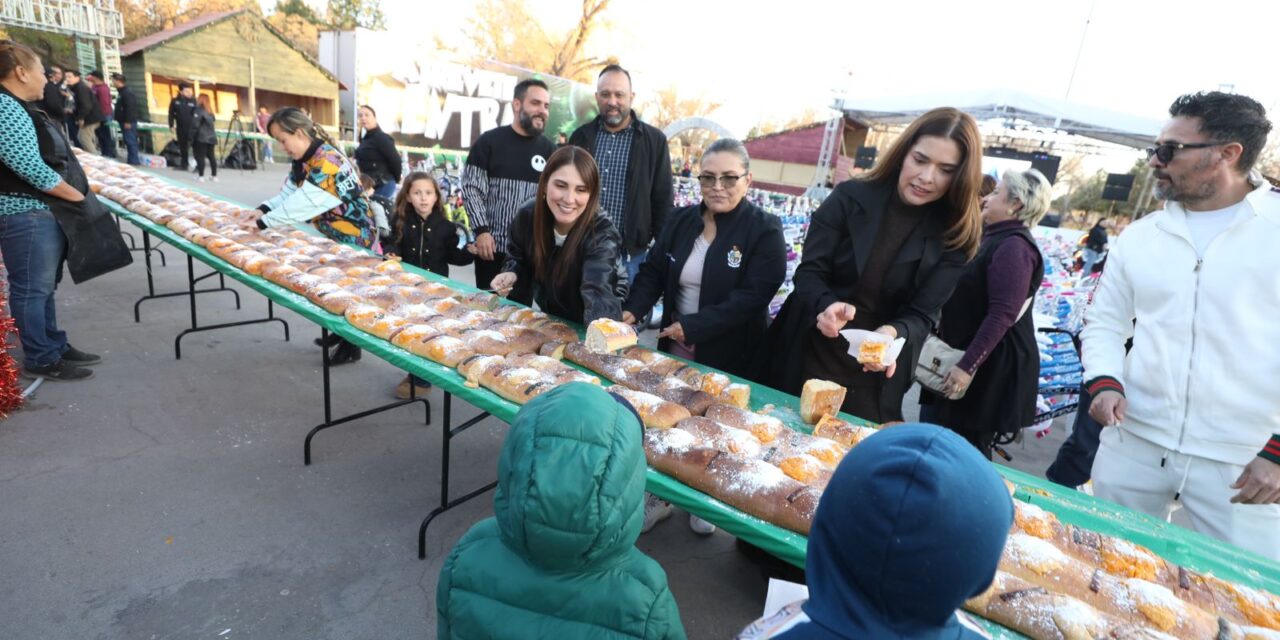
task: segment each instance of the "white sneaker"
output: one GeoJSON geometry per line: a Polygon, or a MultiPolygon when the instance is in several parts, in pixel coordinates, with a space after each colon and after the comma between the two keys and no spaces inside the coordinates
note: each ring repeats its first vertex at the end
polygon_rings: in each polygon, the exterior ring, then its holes
{"type": "Polygon", "coordinates": [[[707,536],[714,534],[718,530],[716,526],[690,513],[689,525],[691,530],[697,534],[707,536]]]}
{"type": "Polygon", "coordinates": [[[211,180],[212,182],[217,183],[219,182],[219,178],[215,176],[211,178],[211,180]]]}
{"type": "Polygon", "coordinates": [[[658,498],[650,494],[646,493],[644,508],[644,522],[641,531],[642,534],[648,532],[659,522],[668,518],[672,515],[672,507],[669,503],[658,498]]]}
{"type": "Polygon", "coordinates": [[[207,182],[207,179],[205,177],[201,176],[200,175],[197,179],[198,182],[202,183],[207,182]]]}

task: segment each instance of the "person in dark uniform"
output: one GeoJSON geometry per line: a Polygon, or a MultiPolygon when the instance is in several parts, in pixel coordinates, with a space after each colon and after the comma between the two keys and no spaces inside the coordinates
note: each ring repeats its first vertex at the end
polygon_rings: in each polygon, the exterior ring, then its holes
{"type": "Polygon", "coordinates": [[[902,400],[912,381],[912,369],[945,301],[949,298],[966,262],[976,254],[981,237],[979,203],[981,140],[974,118],[953,108],[939,108],[922,115],[908,127],[874,168],[856,179],[841,183],[814,213],[791,293],[770,330],[768,347],[760,350],[759,370],[774,388],[798,395],[806,379],[817,378],[835,382],[849,389],[842,410],[873,422],[902,421],[902,400]],[[839,333],[845,327],[878,332],[907,341],[896,362],[886,366],[861,364],[847,353],[850,345],[839,333]]]}
{"type": "Polygon", "coordinates": [[[1039,355],[1030,307],[1044,277],[1044,261],[1030,231],[1047,212],[1051,187],[1047,179],[1037,170],[1007,171],[994,192],[982,201],[984,235],[977,257],[965,268],[951,297],[943,308],[938,334],[949,346],[966,351],[958,363],[947,373],[944,382],[946,398],[925,389],[921,395],[921,419],[951,428],[990,459],[994,437],[1015,433],[1034,420],[1039,376],[1039,355]]]}
{"type": "Polygon", "coordinates": [[[181,164],[174,169],[186,171],[189,165],[189,158],[193,140],[195,116],[198,105],[194,98],[194,91],[193,86],[185,82],[180,84],[179,94],[171,101],[168,116],[169,129],[174,133],[181,155],[181,164]]]}

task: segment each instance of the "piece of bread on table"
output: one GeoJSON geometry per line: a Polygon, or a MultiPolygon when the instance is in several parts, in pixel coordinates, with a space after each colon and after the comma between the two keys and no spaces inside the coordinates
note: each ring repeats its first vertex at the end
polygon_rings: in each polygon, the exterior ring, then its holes
{"type": "Polygon", "coordinates": [[[545,356],[553,358],[557,360],[563,360],[565,356],[565,349],[566,343],[561,341],[549,340],[542,345],[539,349],[539,354],[545,356]]]}
{"type": "Polygon", "coordinates": [[[453,368],[460,362],[475,353],[457,337],[444,334],[428,339],[421,343],[422,356],[440,364],[453,368]]]}
{"type": "Polygon", "coordinates": [[[698,388],[702,391],[714,397],[721,397],[732,382],[728,376],[722,373],[716,372],[706,372],[701,377],[701,384],[698,388]]]}
{"type": "Polygon", "coordinates": [[[626,384],[622,381],[629,374],[643,370],[643,364],[638,361],[614,355],[597,354],[587,350],[583,342],[574,342],[566,345],[564,349],[564,358],[588,369],[615,383],[626,384]]]}
{"type": "Polygon", "coordinates": [[[460,299],[463,303],[475,309],[487,312],[492,312],[498,307],[500,299],[492,293],[488,292],[479,292],[465,295],[460,299]]]}
{"type": "Polygon", "coordinates": [[[844,400],[847,390],[842,386],[828,381],[816,379],[810,379],[805,382],[802,390],[800,408],[800,417],[807,424],[816,424],[822,416],[827,414],[834,415],[839,412],[844,400]]]}
{"type": "Polygon", "coordinates": [[[504,364],[485,369],[480,375],[480,384],[503,398],[515,403],[523,405],[539,395],[555,387],[545,379],[541,372],[530,368],[514,367],[504,364]]]}
{"type": "Polygon", "coordinates": [[[719,402],[733,405],[742,409],[748,409],[750,401],[751,389],[749,385],[741,383],[733,383],[726,386],[718,398],[719,402]]]}
{"type": "Polygon", "coordinates": [[[375,322],[388,314],[385,310],[375,305],[365,304],[350,305],[344,313],[345,317],[350,324],[364,331],[369,332],[375,322]]]}
{"type": "Polygon", "coordinates": [[[395,305],[389,309],[390,312],[415,322],[421,322],[440,315],[432,305],[423,303],[415,304],[401,303],[395,305]]]}
{"type": "Polygon", "coordinates": [[[601,354],[614,353],[624,348],[636,345],[638,338],[635,329],[631,325],[618,321],[606,318],[600,318],[591,322],[587,329],[585,343],[588,350],[594,353],[601,354]]]}
{"type": "Polygon", "coordinates": [[[469,330],[459,336],[467,346],[477,353],[504,356],[510,353],[512,346],[507,337],[494,330],[469,330]]]}
{"type": "Polygon", "coordinates": [[[798,453],[773,461],[784,473],[790,477],[820,490],[825,489],[832,475],[832,470],[812,455],[798,453]]]}
{"type": "Polygon", "coordinates": [[[849,450],[836,441],[827,438],[814,436],[796,431],[781,434],[772,444],[774,449],[764,459],[775,463],[779,460],[796,455],[809,455],[818,460],[824,467],[834,470],[849,450]]]}
{"type": "Polygon", "coordinates": [[[320,296],[317,303],[327,311],[339,315],[343,315],[350,306],[357,304],[368,304],[363,298],[344,289],[340,289],[320,296]]]}
{"type": "Polygon", "coordinates": [[[458,295],[457,291],[439,282],[426,281],[419,284],[417,287],[429,296],[433,297],[444,298],[453,297],[458,295]]]}
{"type": "Polygon", "coordinates": [[[652,394],[627,388],[619,385],[614,385],[607,390],[618,395],[629,402],[641,417],[642,422],[646,428],[663,429],[668,429],[674,426],[681,420],[690,417],[689,411],[680,405],[665,400],[652,394]]]}
{"type": "Polygon", "coordinates": [[[534,323],[547,321],[549,318],[546,313],[525,307],[521,307],[514,312],[506,319],[510,322],[527,326],[533,326],[534,323]]]}
{"type": "Polygon", "coordinates": [[[439,331],[427,325],[416,323],[406,323],[390,336],[388,340],[394,345],[413,352],[415,344],[419,343],[436,336],[441,335],[439,331]]]}
{"type": "Polygon", "coordinates": [[[854,447],[866,438],[876,433],[877,429],[855,425],[830,415],[823,415],[815,426],[813,434],[818,437],[830,439],[848,448],[854,447]]]}
{"type": "Polygon", "coordinates": [[[502,356],[477,353],[464,359],[458,363],[456,369],[471,385],[479,385],[481,377],[488,369],[504,365],[505,361],[502,356]]]}
{"type": "Polygon", "coordinates": [[[453,318],[452,318],[443,315],[425,319],[423,323],[427,324],[447,334],[458,337],[470,330],[465,324],[453,318]]]}
{"type": "Polygon", "coordinates": [[[631,346],[621,351],[619,355],[639,361],[644,364],[646,368],[660,375],[667,375],[680,368],[685,367],[686,363],[658,352],[639,346],[631,346]]]}
{"type": "Polygon", "coordinates": [[[578,332],[568,325],[562,322],[554,321],[547,321],[531,327],[549,339],[565,343],[575,342],[579,340],[578,332]]]}
{"type": "Polygon", "coordinates": [[[706,417],[731,427],[745,430],[751,432],[763,443],[770,443],[790,431],[781,421],[774,417],[761,415],[727,404],[713,404],[705,412],[706,417]]]}
{"type": "Polygon", "coordinates": [[[533,329],[513,324],[501,322],[491,325],[491,328],[498,331],[509,339],[512,345],[511,354],[537,354],[543,344],[550,341],[545,335],[533,329]]]}
{"type": "Polygon", "coordinates": [[[729,453],[749,458],[759,458],[763,451],[763,446],[757,437],[749,432],[729,427],[705,417],[694,416],[680,421],[673,428],[682,429],[695,435],[704,445],[729,453]]]}
{"type": "Polygon", "coordinates": [[[696,446],[697,438],[687,438],[695,444],[683,449],[673,444],[681,439],[652,440],[646,433],[646,456],[650,465],[692,487],[742,511],[792,531],[808,535],[821,492],[788,476],[777,467],[764,461],[745,458],[704,446],[696,446]]]}

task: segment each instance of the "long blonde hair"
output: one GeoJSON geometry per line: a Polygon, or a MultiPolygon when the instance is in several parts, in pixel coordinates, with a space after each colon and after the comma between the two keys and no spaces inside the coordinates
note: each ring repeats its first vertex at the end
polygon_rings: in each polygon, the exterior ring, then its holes
{"type": "Polygon", "coordinates": [[[904,163],[910,151],[919,139],[926,136],[942,137],[954,141],[960,149],[962,158],[945,197],[950,205],[946,221],[945,248],[962,251],[970,258],[976,255],[982,232],[979,193],[982,181],[981,165],[982,143],[976,120],[955,108],[945,107],[932,110],[915,119],[893,143],[872,169],[858,179],[889,185],[895,189],[904,163]]]}

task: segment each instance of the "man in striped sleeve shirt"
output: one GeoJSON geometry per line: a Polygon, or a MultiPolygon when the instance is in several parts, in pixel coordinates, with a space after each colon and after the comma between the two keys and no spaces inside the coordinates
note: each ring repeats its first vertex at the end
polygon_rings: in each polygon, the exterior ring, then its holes
{"type": "Polygon", "coordinates": [[[1181,96],[1170,108],[1170,117],[1148,154],[1157,199],[1165,201],[1165,208],[1135,222],[1114,242],[1082,334],[1082,353],[1088,389],[1093,396],[1089,411],[1104,427],[1092,472],[1095,496],[1162,518],[1182,506],[1193,529],[1280,561],[1280,435],[1280,404],[1275,397],[1280,361],[1280,272],[1275,265],[1275,248],[1280,245],[1280,197],[1253,169],[1271,127],[1261,104],[1243,95],[1212,92],[1181,96]],[[1123,344],[1132,335],[1133,347],[1126,357],[1123,344]]]}
{"type": "Polygon", "coordinates": [[[514,120],[511,125],[496,128],[482,134],[470,152],[463,172],[461,189],[464,205],[476,236],[475,282],[477,287],[489,289],[494,277],[501,272],[506,256],[510,225],[519,207],[536,195],[540,175],[555,147],[553,143],[542,135],[548,117],[550,100],[548,86],[540,80],[528,79],[516,84],[512,104],[514,120]]]}

